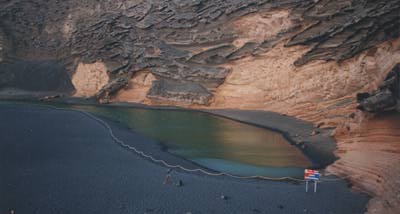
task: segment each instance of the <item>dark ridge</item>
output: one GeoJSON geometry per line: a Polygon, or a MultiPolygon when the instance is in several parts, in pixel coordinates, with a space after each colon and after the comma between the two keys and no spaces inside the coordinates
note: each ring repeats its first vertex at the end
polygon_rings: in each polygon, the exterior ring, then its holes
{"type": "Polygon", "coordinates": [[[0,63],[0,89],[12,88],[30,91],[54,92],[67,93],[73,92],[74,88],[72,84],[65,68],[61,63],[53,60],[47,61],[13,61],[9,63],[0,63]]]}
{"type": "Polygon", "coordinates": [[[383,83],[378,87],[378,89],[370,93],[363,93],[357,94],[357,100],[359,104],[357,108],[363,111],[374,112],[396,111],[400,112],[400,64],[397,64],[391,71],[385,79],[383,83]]]}

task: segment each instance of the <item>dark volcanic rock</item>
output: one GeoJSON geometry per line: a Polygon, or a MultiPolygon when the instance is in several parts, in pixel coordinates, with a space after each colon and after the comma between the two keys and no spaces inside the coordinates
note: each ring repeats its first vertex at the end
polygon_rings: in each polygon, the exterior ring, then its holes
{"type": "Polygon", "coordinates": [[[169,80],[159,80],[153,82],[153,85],[149,92],[147,96],[150,98],[157,100],[166,100],[178,102],[184,102],[189,104],[191,103],[204,105],[208,104],[209,101],[212,96],[212,94],[207,91],[204,87],[199,84],[188,82],[177,83],[173,81],[169,80]]]}
{"type": "MultiPolygon", "coordinates": [[[[192,84],[194,88],[200,85],[210,92],[221,84],[229,72],[224,68],[216,66],[250,55],[258,54],[268,51],[279,42],[289,40],[287,45],[311,45],[312,49],[295,62],[296,66],[318,59],[340,61],[351,57],[372,46],[400,35],[400,1],[396,0],[379,1],[367,0],[353,0],[349,1],[323,0],[319,1],[305,0],[171,0],[158,1],[150,0],[117,0],[113,1],[79,0],[49,1],[41,0],[2,0],[0,4],[0,47],[5,47],[3,41],[18,41],[13,43],[13,58],[34,60],[57,60],[69,65],[79,62],[90,63],[101,61],[106,63],[111,81],[98,94],[99,99],[106,99],[128,83],[126,77],[145,69],[153,73],[161,82],[166,81],[177,86],[192,84]],[[286,9],[290,11],[292,20],[297,23],[294,27],[263,42],[251,41],[240,47],[233,46],[234,40],[239,38],[237,32],[228,24],[247,14],[275,9],[286,9]],[[194,46],[201,51],[193,52],[188,50],[194,46]]],[[[0,52],[0,58],[4,58],[8,51],[3,48],[0,52]]],[[[68,73],[73,73],[74,66],[69,66],[68,73]]]]}
{"type": "Polygon", "coordinates": [[[371,112],[378,112],[396,110],[400,112],[400,64],[397,64],[388,75],[381,86],[375,91],[371,93],[363,93],[357,95],[357,100],[359,104],[358,108],[361,110],[371,112]]]}
{"type": "Polygon", "coordinates": [[[6,60],[8,49],[10,48],[9,45],[10,43],[6,37],[6,35],[0,26],[0,63],[4,62],[6,60]]]}
{"type": "Polygon", "coordinates": [[[315,23],[308,28],[291,39],[288,45],[298,45],[296,44],[306,45],[315,44],[312,49],[295,62],[296,65],[301,65],[316,59],[331,60],[340,61],[354,56],[364,50],[384,41],[400,36],[400,1],[396,0],[388,1],[375,1],[371,0],[351,1],[345,1],[323,0],[311,7],[306,13],[305,18],[315,23]]]}
{"type": "Polygon", "coordinates": [[[102,103],[108,103],[109,101],[108,97],[109,98],[112,95],[116,93],[121,89],[128,85],[130,79],[130,75],[123,75],[125,76],[120,76],[116,78],[113,79],[100,90],[96,95],[97,99],[102,103]]]}
{"type": "Polygon", "coordinates": [[[0,89],[8,88],[23,89],[21,90],[34,91],[58,92],[67,93],[72,92],[74,88],[70,80],[67,72],[64,66],[57,61],[51,60],[49,61],[15,61],[4,63],[0,63],[0,89]]]}

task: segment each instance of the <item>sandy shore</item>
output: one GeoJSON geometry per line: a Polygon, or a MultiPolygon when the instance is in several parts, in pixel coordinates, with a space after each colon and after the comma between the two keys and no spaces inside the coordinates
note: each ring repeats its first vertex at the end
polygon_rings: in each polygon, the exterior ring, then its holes
{"type": "MultiPolygon", "coordinates": [[[[318,193],[304,193],[304,184],[255,180],[240,180],[224,177],[214,177],[177,171],[173,171],[172,176],[174,181],[182,180],[184,186],[167,185],[163,184],[167,169],[140,157],[130,151],[119,146],[110,138],[106,129],[99,123],[77,112],[25,105],[17,105],[1,104],[0,109],[1,118],[0,123],[1,134],[0,139],[0,179],[0,211],[5,212],[13,207],[19,213],[187,213],[300,213],[364,213],[368,196],[352,192],[344,181],[320,183],[318,193]],[[221,199],[221,195],[225,195],[227,199],[221,199]]],[[[159,158],[190,167],[197,167],[188,162],[162,151],[158,143],[143,137],[120,124],[109,122],[118,137],[159,158]]]]}

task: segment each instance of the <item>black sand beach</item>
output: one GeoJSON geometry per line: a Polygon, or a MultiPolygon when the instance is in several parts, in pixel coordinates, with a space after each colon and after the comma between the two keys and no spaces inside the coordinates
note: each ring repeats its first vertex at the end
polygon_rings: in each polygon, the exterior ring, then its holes
{"type": "MultiPolygon", "coordinates": [[[[176,186],[172,184],[163,185],[167,168],[151,162],[120,146],[113,141],[108,132],[101,124],[78,112],[27,105],[0,104],[0,213],[7,213],[12,207],[17,213],[169,213],[338,213],[363,213],[368,199],[365,195],[352,192],[344,181],[324,182],[320,184],[317,193],[305,193],[303,184],[256,180],[241,180],[224,177],[214,177],[177,171],[172,171],[172,178],[175,182],[182,180],[183,186],[176,186]],[[226,201],[220,195],[226,195],[226,201]]],[[[120,124],[108,121],[118,137],[146,152],[172,163],[178,163],[187,167],[198,167],[191,163],[162,151],[158,143],[143,137],[120,124]]]]}

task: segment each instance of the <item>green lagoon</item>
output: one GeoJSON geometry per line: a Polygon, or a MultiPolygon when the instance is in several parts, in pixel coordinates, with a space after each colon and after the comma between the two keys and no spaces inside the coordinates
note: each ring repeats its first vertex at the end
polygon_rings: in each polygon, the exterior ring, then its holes
{"type": "Polygon", "coordinates": [[[157,110],[144,108],[88,105],[46,104],[44,105],[50,105],[67,109],[74,109],[81,110],[110,119],[111,120],[120,122],[126,125],[134,131],[153,139],[159,142],[166,147],[168,152],[189,160],[210,169],[244,176],[255,175],[274,177],[282,177],[287,176],[298,177],[302,177],[304,168],[309,167],[311,163],[300,150],[290,144],[280,133],[201,112],[194,111],[172,110],[157,110]]]}

